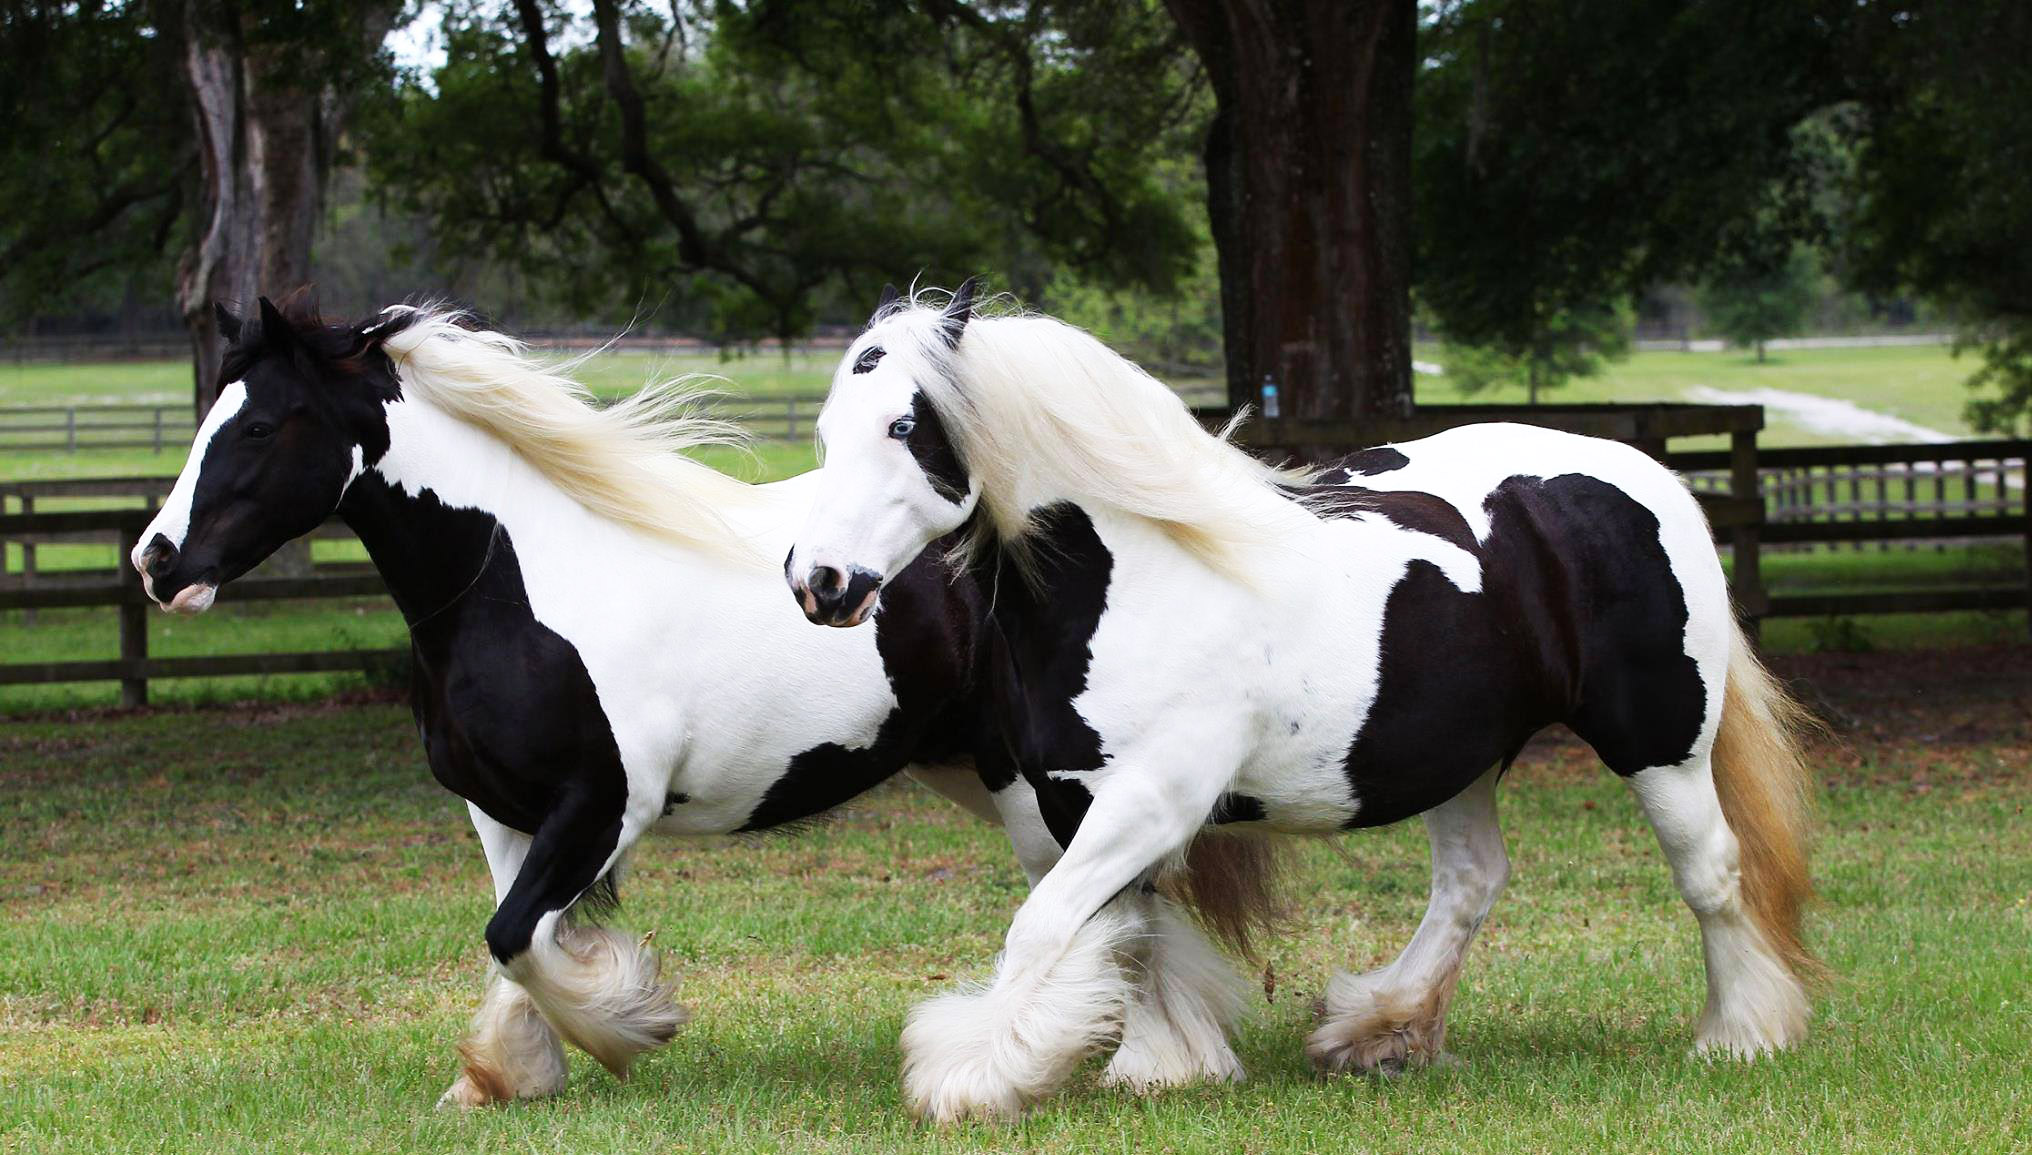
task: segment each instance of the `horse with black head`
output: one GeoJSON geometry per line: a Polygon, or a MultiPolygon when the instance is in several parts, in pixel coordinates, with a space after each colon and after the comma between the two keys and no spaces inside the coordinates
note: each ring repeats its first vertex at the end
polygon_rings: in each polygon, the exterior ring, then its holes
{"type": "Polygon", "coordinates": [[[497,969],[463,1048],[463,1070],[443,1099],[458,1106],[557,1093],[567,1079],[561,1038],[623,1075],[637,1055],[668,1040],[685,1017],[647,944],[594,923],[631,848],[649,830],[688,835],[767,830],[826,812],[911,765],[926,783],[1009,829],[1028,874],[1039,877],[1058,853],[1021,778],[985,760],[993,790],[970,765],[983,725],[973,684],[981,609],[974,586],[927,559],[885,583],[888,612],[868,631],[813,631],[781,597],[777,570],[812,490],[808,479],[749,487],[680,453],[726,433],[688,412],[683,396],[657,389],[604,409],[512,339],[439,309],[395,306],[364,325],[334,325],[261,302],[258,318],[218,317],[229,342],[218,400],[202,422],[183,472],[131,557],[151,597],[172,612],[197,613],[280,546],[337,514],[363,541],[410,628],[414,713],[433,775],[467,802],[494,877],[497,906],[484,935],[497,969]]]}
{"type": "MultiPolygon", "coordinates": [[[[1307,1049],[1324,1069],[1397,1069],[1437,1058],[1464,954],[1509,875],[1494,799],[1497,783],[1534,732],[1564,723],[1631,785],[1702,931],[1709,987],[1695,1042],[1701,1052],[1750,1056],[1790,1046],[1805,1034],[1813,961],[1800,941],[1810,780],[1793,737],[1803,714],[1765,672],[1737,627],[1707,521],[1692,495],[1670,471],[1629,446],[1519,425],[1480,425],[1363,452],[1315,471],[1276,470],[1202,429],[1175,393],[1084,332],[1041,315],[976,316],[970,283],[947,301],[887,296],[842,360],[820,420],[825,479],[786,567],[792,590],[813,622],[848,626],[888,599],[928,547],[952,534],[989,607],[984,692],[1065,853],[1017,913],[989,986],[921,1004],[905,1029],[905,1098],[920,1116],[1011,1116],[1059,1085],[1085,1052],[1119,1038],[1147,1083],[1238,1077],[1224,1031],[1236,1001],[1233,978],[1165,923],[1155,892],[1201,845],[1383,825],[1423,815],[1431,840],[1433,889],[1427,915],[1399,959],[1380,970],[1334,977],[1307,1049]],[[1149,1039],[1124,1020],[1149,994],[1131,961],[1154,939],[1196,952],[1160,989],[1166,1004],[1207,1028],[1149,1039]]],[[[1230,856],[1249,871],[1189,882],[1265,896],[1260,857],[1230,856]]]]}

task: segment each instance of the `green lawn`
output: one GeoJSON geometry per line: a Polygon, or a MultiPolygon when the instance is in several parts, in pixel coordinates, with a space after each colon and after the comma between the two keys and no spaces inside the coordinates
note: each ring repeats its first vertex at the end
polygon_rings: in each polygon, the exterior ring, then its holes
{"type": "MultiPolygon", "coordinates": [[[[796,353],[787,359],[775,353],[739,354],[729,356],[619,352],[598,354],[582,362],[576,375],[598,394],[620,396],[653,381],[688,375],[699,377],[699,385],[743,396],[825,393],[839,358],[835,352],[796,353]]],[[[175,404],[187,402],[191,394],[191,369],[186,361],[123,361],[64,363],[0,363],[0,406],[55,405],[98,403],[175,404]]]]}
{"type": "Polygon", "coordinates": [[[1264,987],[1237,1045],[1250,1082],[1143,1098],[1097,1088],[1098,1059],[1019,1127],[925,1131],[905,1121],[896,1095],[897,1033],[910,1003],[984,971],[1025,888],[1000,835],[909,786],[881,791],[839,820],[799,835],[732,842],[649,842],[626,888],[620,926],[657,932],[697,1019],[623,1085],[578,1055],[563,1098],[460,1116],[430,1109],[455,1072],[454,1044],[481,989],[490,888],[461,804],[428,780],[406,709],[379,705],[106,716],[90,723],[0,722],[0,1150],[28,1152],[759,1151],[1741,1151],[2024,1151],[2031,1142],[2032,842],[2020,836],[2032,789],[2018,745],[1847,750],[1821,758],[1830,780],[1813,937],[1837,974],[1802,1050],[1752,1066],[1687,1057],[1702,982],[1697,934],[1626,791],[1572,753],[1526,760],[1504,795],[1515,877],[1470,958],[1448,1039],[1458,1064],[1392,1079],[1316,1079],[1302,1059],[1312,999],[1334,967],[1385,962],[1415,927],[1427,893],[1424,835],[1414,824],[1306,847],[1293,890],[1301,917],[1267,952],[1264,987]]]}

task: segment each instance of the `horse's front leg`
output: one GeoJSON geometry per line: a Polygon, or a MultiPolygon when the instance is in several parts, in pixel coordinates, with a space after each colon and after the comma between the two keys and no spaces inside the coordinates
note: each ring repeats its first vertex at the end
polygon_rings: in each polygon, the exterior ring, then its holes
{"type": "Polygon", "coordinates": [[[1178,727],[1166,742],[1118,754],[1107,769],[1092,776],[1093,800],[1065,854],[1036,885],[1011,926],[993,981],[983,988],[936,997],[913,1010],[903,1034],[904,1096],[916,1116],[941,1122],[969,1118],[1014,1118],[1030,1103],[1056,1090],[1083,1057],[1118,1037],[1134,984],[1128,968],[1152,925],[1141,887],[1198,832],[1239,759],[1239,743],[1178,727]]]}
{"type": "MultiPolygon", "coordinates": [[[[462,1062],[461,1074],[439,1100],[440,1107],[478,1108],[499,1101],[555,1095],[563,1090],[569,1077],[562,1044],[523,989],[497,972],[491,974],[484,999],[459,1050],[462,1062]]],[[[530,838],[495,821],[476,806],[469,804],[470,817],[483,845],[495,885],[497,907],[505,898],[529,850],[530,838]]]]}
{"type": "Polygon", "coordinates": [[[521,988],[551,1027],[623,1079],[637,1055],[667,1043],[689,1016],[675,1001],[675,984],[661,978],[659,957],[646,941],[592,923],[582,912],[567,923],[564,915],[603,878],[610,878],[638,837],[660,813],[660,807],[644,799],[618,799],[567,792],[531,838],[521,866],[486,929],[487,945],[502,975],[521,988]]]}

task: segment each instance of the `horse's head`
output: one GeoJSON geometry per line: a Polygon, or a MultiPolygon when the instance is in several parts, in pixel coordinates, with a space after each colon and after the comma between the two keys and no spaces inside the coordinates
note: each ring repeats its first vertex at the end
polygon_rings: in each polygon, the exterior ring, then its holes
{"type": "Polygon", "coordinates": [[[150,596],[167,610],[194,614],[210,608],[219,585],[245,573],[287,542],[314,529],[335,511],[349,484],[389,445],[384,403],[399,396],[399,383],[380,343],[404,324],[404,314],[362,326],[326,325],[310,315],[286,315],[262,297],[258,317],[243,323],[220,306],[217,320],[229,346],[222,365],[219,396],[201,424],[184,467],[164,505],[142,535],[131,558],[150,596]]]}
{"type": "Polygon", "coordinates": [[[973,309],[973,281],[967,281],[943,309],[899,307],[896,290],[886,289],[867,330],[847,349],[816,427],[825,453],[820,490],[785,564],[786,579],[809,620],[824,625],[851,626],[864,622],[876,605],[883,581],[903,569],[934,540],[960,527],[973,512],[980,495],[941,419],[920,386],[934,375],[947,375],[973,309]]]}

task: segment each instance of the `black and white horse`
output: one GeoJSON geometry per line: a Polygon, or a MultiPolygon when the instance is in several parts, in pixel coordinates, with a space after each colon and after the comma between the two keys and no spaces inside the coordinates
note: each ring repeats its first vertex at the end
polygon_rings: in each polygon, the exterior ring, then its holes
{"type": "Polygon", "coordinates": [[[948,580],[933,560],[905,569],[887,587],[894,604],[872,634],[812,630],[782,598],[778,575],[793,523],[809,500],[809,481],[748,487],[674,452],[719,432],[656,392],[604,410],[504,335],[471,329],[451,313],[397,306],[369,325],[339,326],[281,313],[263,299],[258,319],[220,318],[230,341],[219,400],[203,421],[183,472],[132,557],[152,597],[170,611],[200,612],[223,586],[336,512],[363,540],[409,625],[414,663],[413,707],[433,775],[467,801],[495,880],[497,907],[484,936],[497,968],[444,1101],[464,1106],[557,1093],[567,1077],[560,1035],[622,1074],[638,1054],[669,1039],[684,1017],[648,946],[586,919],[643,833],[713,834],[773,828],[835,807],[915,762],[926,783],[1008,828],[1028,874],[1039,877],[1058,853],[1026,784],[1005,768],[991,793],[969,766],[982,720],[973,686],[980,607],[970,582],[948,580]]]}
{"type": "MultiPolygon", "coordinates": [[[[1640,452],[1619,444],[1516,425],[1483,425],[1363,452],[1309,475],[1271,469],[1202,429],[1173,392],[1083,332],[1043,316],[975,316],[968,286],[942,308],[888,298],[846,354],[821,417],[823,482],[788,562],[791,587],[813,621],[852,624],[941,536],[962,532],[961,554],[989,599],[993,663],[984,685],[1021,769],[1067,849],[1017,913],[990,985],[921,1004],[905,1029],[905,1098],[924,1117],[1008,1116],[1056,1088],[1083,1053],[1112,1039],[1139,998],[1132,960],[1148,940],[1150,888],[1203,842],[1381,825],[1422,814],[1432,841],[1433,888],[1427,915],[1401,956],[1381,970],[1333,977],[1308,1052],[1326,1070],[1392,1068],[1434,1059],[1465,951],[1508,877],[1494,788],[1527,739],[1547,725],[1567,724],[1630,784],[1703,931],[1709,997],[1696,1031],[1699,1051],[1749,1056],[1790,1046],[1806,1031],[1811,958],[1800,944],[1809,782],[1791,735],[1799,712],[1759,665],[1736,626],[1706,519],[1678,478],[1640,452]]],[[[1240,1073],[1218,1030],[1154,1039],[1153,1083],[1240,1073]]],[[[1160,987],[1164,999],[1224,1025],[1235,1004],[1230,981],[1201,958],[1160,987]]],[[[1258,878],[1195,879],[1247,892],[1258,878]]]]}

